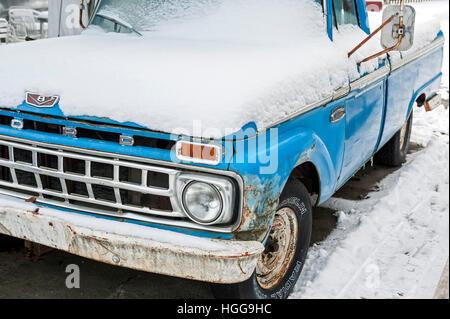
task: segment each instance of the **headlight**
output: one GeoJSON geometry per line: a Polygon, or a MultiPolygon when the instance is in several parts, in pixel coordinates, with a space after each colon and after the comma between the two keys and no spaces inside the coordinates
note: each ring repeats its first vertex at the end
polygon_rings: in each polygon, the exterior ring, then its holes
{"type": "Polygon", "coordinates": [[[196,223],[206,226],[217,225],[223,225],[231,223],[235,217],[239,217],[235,214],[236,210],[236,194],[237,189],[230,178],[223,176],[216,176],[211,174],[195,173],[183,173],[177,176],[177,186],[176,188],[178,200],[175,204],[182,210],[187,217],[196,223]]]}
{"type": "Polygon", "coordinates": [[[182,201],[186,213],[195,221],[202,224],[210,224],[217,220],[221,215],[223,208],[223,199],[216,187],[207,183],[194,181],[188,184],[183,190],[182,201]]]}

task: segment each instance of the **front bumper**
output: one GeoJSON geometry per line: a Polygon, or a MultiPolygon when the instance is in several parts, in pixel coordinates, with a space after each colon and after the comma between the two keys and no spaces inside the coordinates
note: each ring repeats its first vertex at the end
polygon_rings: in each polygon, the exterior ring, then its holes
{"type": "Polygon", "coordinates": [[[235,283],[244,281],[250,277],[254,271],[258,259],[264,248],[260,242],[254,241],[235,241],[201,238],[148,227],[98,218],[60,210],[41,207],[7,196],[0,195],[0,233],[34,242],[94,260],[124,267],[161,274],[209,282],[222,283],[235,283]]]}

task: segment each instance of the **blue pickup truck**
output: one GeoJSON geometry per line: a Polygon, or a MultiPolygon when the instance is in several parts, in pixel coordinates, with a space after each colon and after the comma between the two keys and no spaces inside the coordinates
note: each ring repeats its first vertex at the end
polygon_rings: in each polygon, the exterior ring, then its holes
{"type": "MultiPolygon", "coordinates": [[[[362,167],[371,160],[387,165],[400,166],[405,161],[412,128],[413,110],[416,105],[431,110],[441,102],[438,91],[441,82],[444,38],[439,29],[427,43],[414,44],[415,9],[402,3],[385,8],[382,27],[369,29],[365,0],[298,0],[306,11],[304,19],[279,19],[277,24],[302,23],[304,30],[275,36],[267,60],[262,52],[264,36],[271,37],[278,24],[269,25],[254,46],[244,44],[236,51],[229,37],[221,36],[235,26],[223,23],[219,15],[211,14],[206,21],[219,21],[219,26],[202,31],[221,35],[205,44],[197,38],[188,41],[175,32],[178,22],[156,37],[158,26],[141,22],[150,16],[165,25],[170,20],[182,20],[179,14],[205,5],[218,4],[227,0],[205,1],[102,0],[98,2],[86,31],[79,36],[0,47],[0,61],[9,61],[0,67],[0,233],[114,265],[211,283],[214,294],[221,298],[287,298],[301,273],[310,243],[313,207],[324,203],[362,167]],[[274,66],[269,78],[292,78],[292,69],[307,69],[288,90],[293,96],[282,95],[288,84],[258,99],[254,109],[232,105],[239,97],[258,90],[268,64],[274,66]],[[240,126],[225,133],[196,133],[196,129],[176,130],[173,126],[196,119],[217,127],[232,120],[240,126]],[[278,72],[294,46],[286,37],[295,37],[300,33],[298,56],[309,54],[309,59],[278,72]],[[340,44],[347,52],[337,60],[319,58],[337,49],[346,31],[364,35],[340,44]],[[330,90],[320,92],[332,80],[314,85],[323,73],[329,79],[339,78],[330,90]],[[245,50],[251,50],[250,58],[242,63],[227,63],[245,50]],[[41,62],[25,57],[32,52],[42,52],[41,62]],[[333,63],[346,65],[319,73],[333,63]],[[190,77],[195,72],[209,75],[207,79],[190,77]],[[375,40],[379,52],[366,49],[375,40]],[[228,79],[230,69],[241,76],[228,79]],[[143,67],[155,60],[159,61],[150,67],[143,67]],[[211,100],[203,105],[203,95],[211,100]],[[163,14],[154,14],[162,7],[163,14]]],[[[295,5],[295,0],[279,0],[274,11],[255,5],[244,10],[261,10],[269,20],[283,12],[282,4],[295,5]]],[[[238,33],[258,34],[258,28],[245,30],[237,23],[238,33]]],[[[182,29],[185,35],[198,23],[182,29]]],[[[234,18],[241,16],[230,9],[234,18]]]]}

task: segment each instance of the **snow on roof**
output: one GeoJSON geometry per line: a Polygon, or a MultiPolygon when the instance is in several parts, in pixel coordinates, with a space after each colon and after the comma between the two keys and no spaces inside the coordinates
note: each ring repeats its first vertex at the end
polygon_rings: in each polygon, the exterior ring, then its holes
{"type": "MultiPolygon", "coordinates": [[[[0,48],[0,61],[9,61],[0,65],[0,106],[15,107],[23,102],[25,90],[45,95],[61,95],[60,107],[66,116],[88,116],[106,117],[119,122],[134,122],[152,129],[177,134],[194,135],[194,126],[200,124],[204,131],[200,135],[207,138],[219,138],[236,131],[248,123],[254,122],[260,130],[309,104],[324,98],[358,76],[356,62],[380,49],[379,41],[373,40],[349,60],[346,53],[366,35],[358,28],[349,26],[344,28],[335,36],[335,43],[330,42],[325,31],[321,8],[312,1],[276,0],[253,0],[239,1],[223,0],[223,5],[213,12],[194,19],[161,23],[157,31],[145,32],[143,37],[130,34],[105,33],[94,26],[80,36],[40,41],[30,44],[16,44],[0,48]],[[32,54],[38,59],[29,59],[32,54]]],[[[376,60],[363,65],[363,73],[373,70],[377,64],[376,60]]]]}

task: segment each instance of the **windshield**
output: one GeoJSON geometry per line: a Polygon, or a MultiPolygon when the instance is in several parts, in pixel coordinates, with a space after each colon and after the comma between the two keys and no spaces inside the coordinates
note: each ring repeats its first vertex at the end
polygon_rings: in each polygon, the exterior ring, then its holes
{"type": "Polygon", "coordinates": [[[171,21],[182,20],[190,17],[194,18],[205,14],[222,2],[224,0],[129,0],[125,1],[121,0],[102,0],[96,14],[91,24],[99,26],[103,29],[110,32],[131,33],[133,29],[139,32],[152,31],[157,30],[157,26],[162,23],[171,21]],[[109,20],[104,18],[109,16],[109,20]]]}
{"type": "Polygon", "coordinates": [[[284,46],[303,46],[310,41],[316,41],[320,37],[325,36],[321,1],[313,0],[125,0],[102,0],[91,25],[91,30],[100,29],[107,32],[132,33],[141,34],[155,41],[165,41],[171,39],[177,39],[178,44],[185,40],[207,43],[252,45],[270,44],[272,46],[276,44],[284,46]]]}

